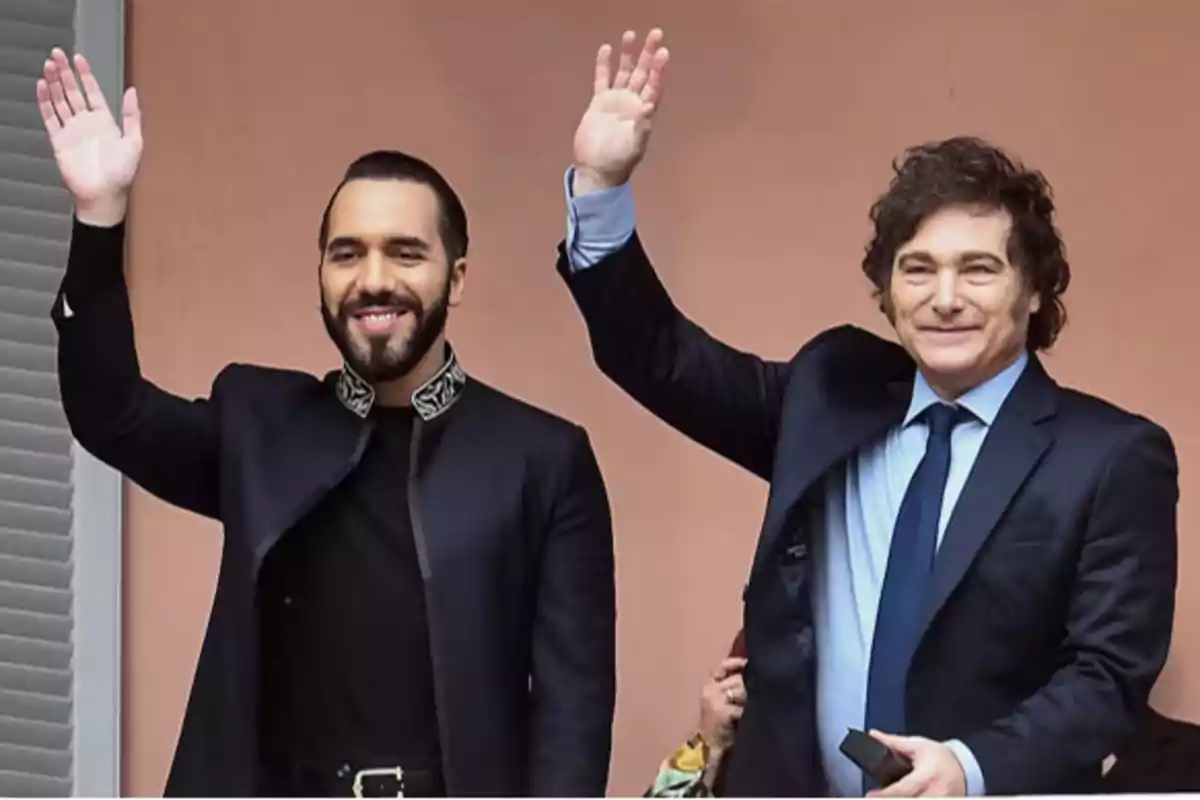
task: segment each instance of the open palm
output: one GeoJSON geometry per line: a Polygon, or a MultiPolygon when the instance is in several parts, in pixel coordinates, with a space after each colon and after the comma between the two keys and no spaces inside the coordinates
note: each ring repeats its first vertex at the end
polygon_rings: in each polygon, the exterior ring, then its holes
{"type": "Polygon", "coordinates": [[[594,94],[575,134],[574,153],[577,166],[592,171],[613,185],[625,182],[646,152],[654,112],[662,99],[664,71],[669,57],[668,51],[661,44],[663,37],[662,30],[654,29],[647,35],[643,48],[635,63],[632,51],[635,40],[635,32],[627,31],[622,38],[620,57],[616,76],[610,76],[611,46],[605,45],[599,49],[595,67],[594,94]]]}
{"type": "Polygon", "coordinates": [[[56,48],[45,64],[44,77],[37,81],[37,101],[63,181],[78,207],[105,201],[124,194],[132,183],[142,152],[141,118],[135,90],[129,89],[123,99],[124,132],[116,123],[97,81],[83,56],[75,55],[75,64],[79,71],[78,82],[64,52],[56,48]]]}

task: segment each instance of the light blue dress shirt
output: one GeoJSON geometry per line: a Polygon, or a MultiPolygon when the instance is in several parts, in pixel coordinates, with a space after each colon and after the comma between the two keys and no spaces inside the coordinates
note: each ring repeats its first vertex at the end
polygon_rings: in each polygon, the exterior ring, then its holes
{"type": "MultiPolygon", "coordinates": [[[[831,794],[838,796],[862,795],[862,772],[837,749],[847,729],[864,727],[868,669],[875,619],[896,517],[907,486],[924,453],[929,429],[917,418],[928,406],[941,401],[918,371],[909,407],[902,423],[849,459],[845,466],[826,475],[823,504],[814,506],[816,539],[813,543],[813,606],[816,641],[818,741],[831,794]]],[[[625,244],[635,229],[633,194],[629,184],[576,198],[572,194],[572,169],[564,176],[568,210],[566,245],[571,270],[589,268],[625,244]]],[[[939,542],[988,431],[1029,360],[1024,353],[1013,365],[960,397],[958,403],[972,412],[975,419],[957,426],[952,436],[950,465],[939,528],[939,542]]],[[[947,742],[964,768],[968,795],[985,795],[984,777],[975,757],[963,743],[954,740],[947,742]]]]}

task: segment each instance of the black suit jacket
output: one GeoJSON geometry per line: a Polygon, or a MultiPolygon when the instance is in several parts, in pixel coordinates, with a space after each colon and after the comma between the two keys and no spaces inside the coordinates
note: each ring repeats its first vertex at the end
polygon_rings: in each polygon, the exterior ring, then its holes
{"type": "MultiPolygon", "coordinates": [[[[417,416],[409,484],[395,489],[408,492],[426,594],[446,783],[453,795],[602,795],[607,783],[615,689],[615,613],[612,534],[605,487],[584,430],[466,377],[452,356],[440,373],[413,396],[417,416]]],[[[84,447],[162,500],[223,522],[225,536],[214,602],[167,788],[170,795],[245,796],[255,793],[258,657],[255,580],[266,553],[356,464],[372,427],[373,390],[346,369],[322,380],[297,372],[236,364],[220,372],[207,399],[189,401],[168,394],[141,377],[121,261],[124,228],[98,229],[76,224],[66,276],[52,315],[59,331],[59,371],[62,399],[73,433],[84,447]]]]}
{"type": "MultiPolygon", "coordinates": [[[[1159,426],[1092,397],[1058,387],[1033,357],[991,428],[945,533],[925,606],[924,631],[908,675],[907,696],[912,732],[938,740],[960,738],[978,758],[990,793],[1100,792],[1101,762],[1127,739],[1165,660],[1171,634],[1176,576],[1177,465],[1171,440],[1159,426]]],[[[656,417],[770,482],[769,498],[744,598],[748,698],[726,784],[728,794],[809,795],[825,792],[815,744],[813,650],[807,505],[820,500],[822,481],[833,468],[901,421],[910,399],[916,367],[900,346],[848,325],[823,332],[785,363],[764,360],[717,342],[675,308],[636,237],[599,264],[572,274],[561,248],[559,268],[585,318],[597,365],[656,417]]]]}

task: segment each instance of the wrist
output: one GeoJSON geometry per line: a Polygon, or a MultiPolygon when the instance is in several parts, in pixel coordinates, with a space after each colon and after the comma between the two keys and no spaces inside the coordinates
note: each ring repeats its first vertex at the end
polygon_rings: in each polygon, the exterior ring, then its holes
{"type": "Polygon", "coordinates": [[[986,789],[980,767],[973,753],[965,744],[958,740],[949,740],[942,743],[949,751],[953,758],[957,771],[953,778],[959,785],[955,787],[957,792],[965,796],[976,796],[986,794],[986,789]]]}
{"type": "Polygon", "coordinates": [[[718,745],[714,747],[710,747],[708,751],[705,765],[701,777],[704,784],[711,790],[715,787],[716,782],[726,751],[726,747],[718,745]]]}
{"type": "Polygon", "coordinates": [[[619,187],[627,182],[631,175],[631,170],[616,172],[603,172],[584,166],[576,165],[573,171],[572,188],[572,194],[577,197],[619,187]]]}
{"type": "Polygon", "coordinates": [[[75,206],[75,216],[82,223],[96,227],[114,227],[124,221],[127,213],[128,205],[128,196],[126,192],[122,192],[116,195],[94,199],[84,202],[76,201],[75,206]]]}

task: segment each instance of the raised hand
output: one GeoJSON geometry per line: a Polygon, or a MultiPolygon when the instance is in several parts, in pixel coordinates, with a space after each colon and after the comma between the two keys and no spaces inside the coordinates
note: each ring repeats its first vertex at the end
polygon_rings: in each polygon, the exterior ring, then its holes
{"type": "Polygon", "coordinates": [[[663,77],[670,53],[662,45],[663,33],[659,28],[650,31],[635,62],[633,52],[637,34],[629,30],[623,35],[616,76],[610,75],[612,48],[607,44],[600,47],[596,59],[593,97],[575,133],[574,143],[576,195],[616,186],[627,181],[646,152],[654,114],[662,99],[664,86],[663,77]]]}
{"type": "Polygon", "coordinates": [[[129,189],[136,173],[143,147],[140,112],[135,89],[126,90],[123,101],[124,131],[119,128],[90,67],[82,55],[75,55],[74,62],[79,74],[77,80],[65,53],[56,47],[44,65],[44,77],[37,80],[36,94],[39,107],[64,184],[74,199],[76,213],[82,221],[92,224],[112,226],[124,219],[129,189]]]}

